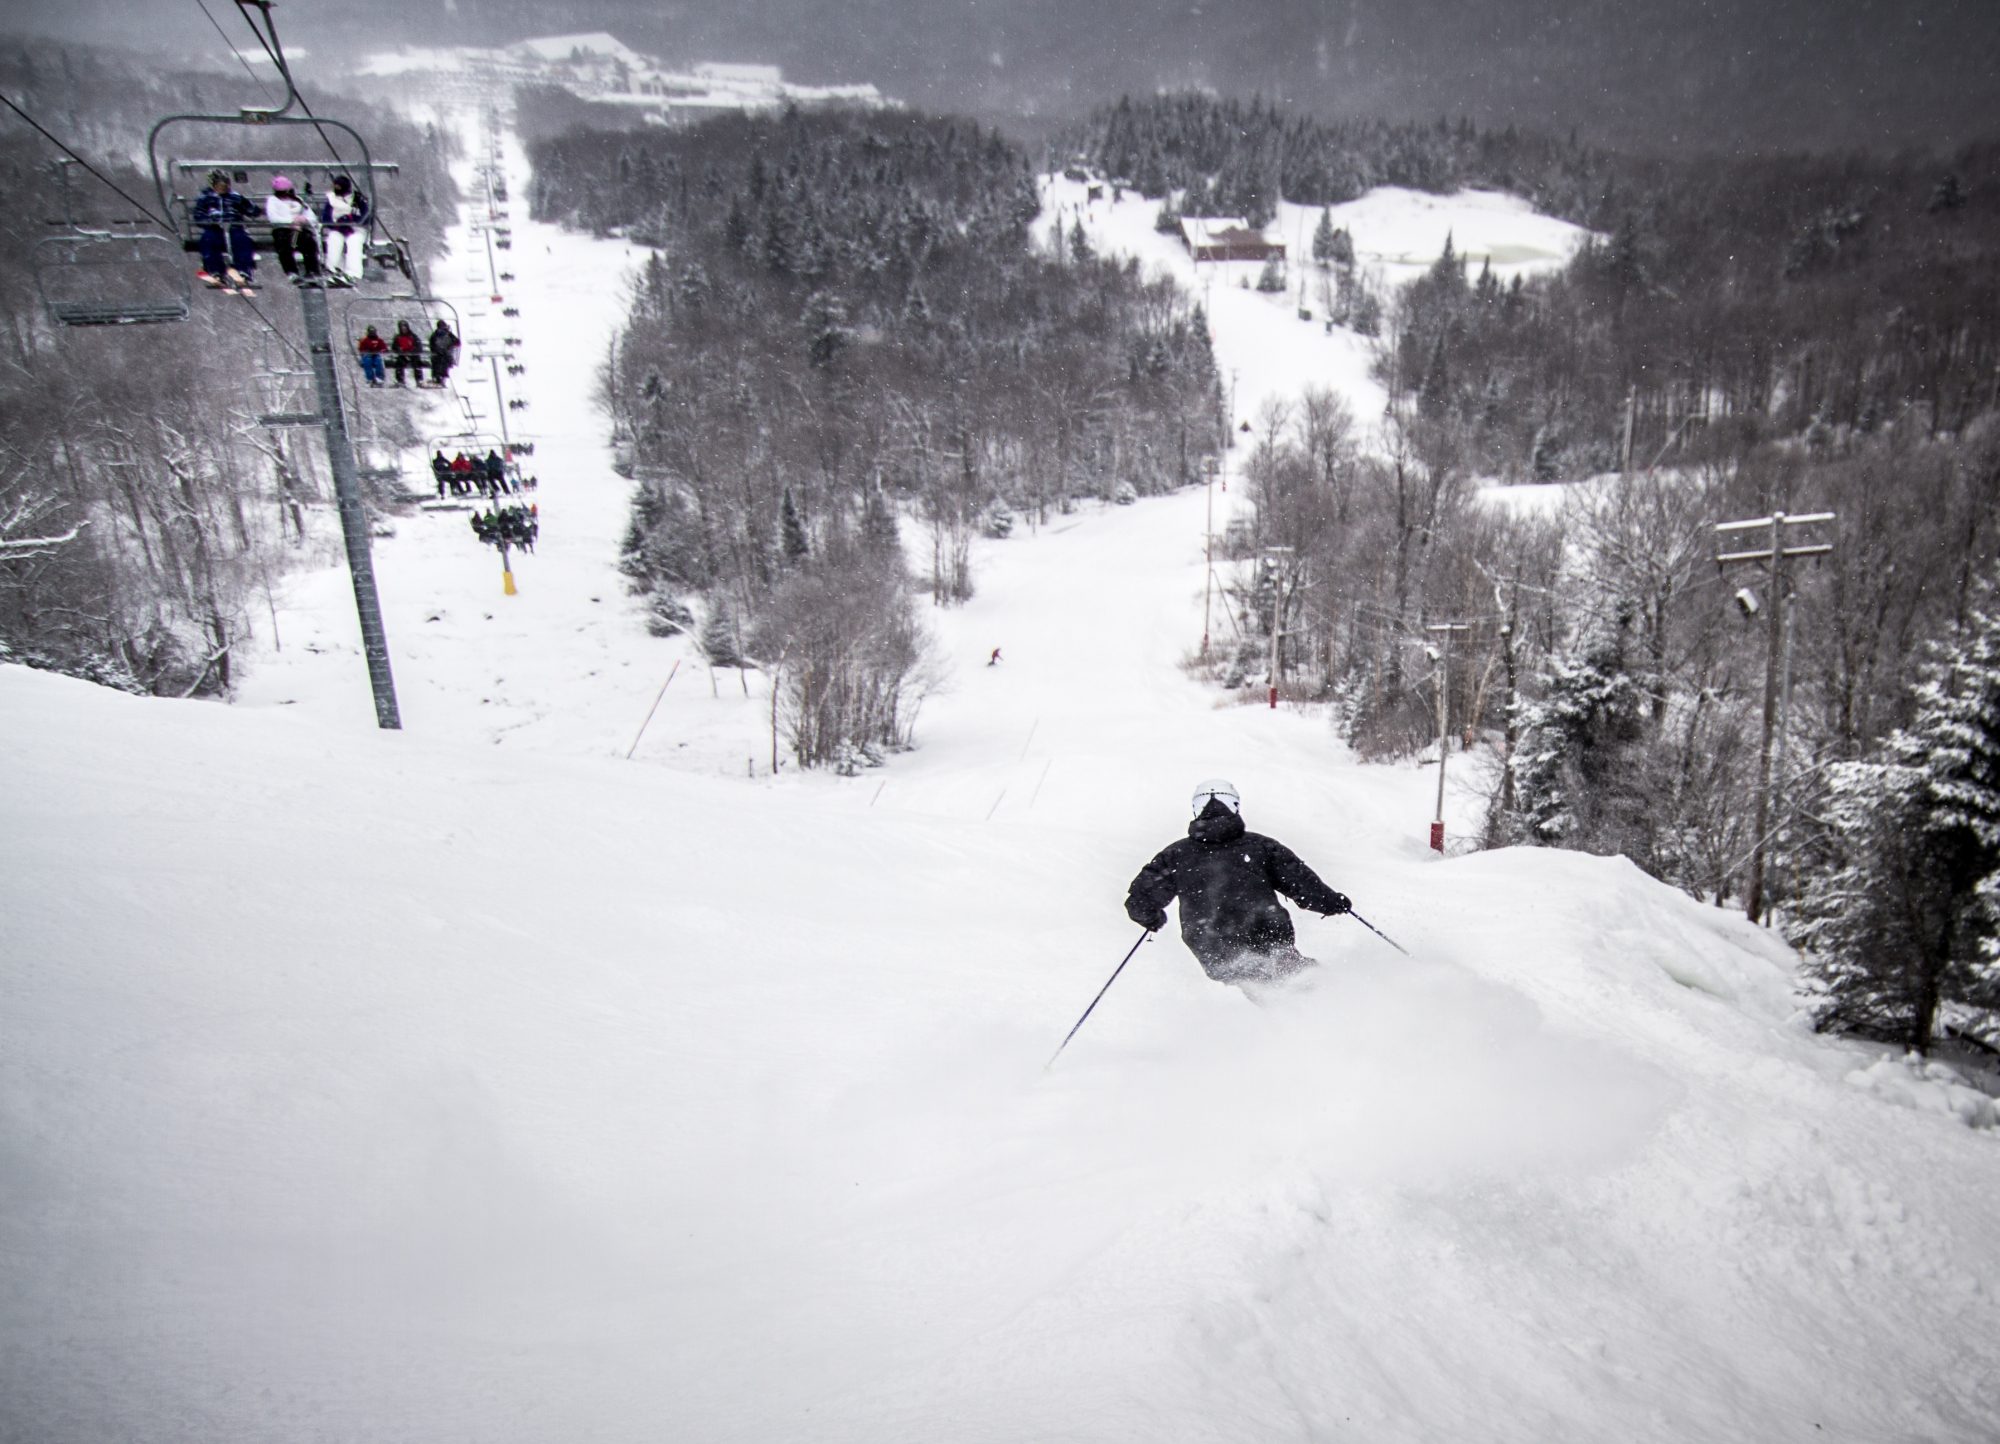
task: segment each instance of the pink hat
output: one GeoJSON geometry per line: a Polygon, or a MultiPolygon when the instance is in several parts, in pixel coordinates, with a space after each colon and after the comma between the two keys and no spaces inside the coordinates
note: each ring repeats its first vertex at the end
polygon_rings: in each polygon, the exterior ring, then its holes
{"type": "Polygon", "coordinates": [[[278,192],[290,191],[293,187],[291,181],[283,175],[274,175],[271,184],[273,191],[278,192]]]}

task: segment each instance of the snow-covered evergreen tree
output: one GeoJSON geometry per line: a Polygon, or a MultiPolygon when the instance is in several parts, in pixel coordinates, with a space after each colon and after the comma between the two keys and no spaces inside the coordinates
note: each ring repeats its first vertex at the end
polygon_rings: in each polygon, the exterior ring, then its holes
{"type": "Polygon", "coordinates": [[[860,549],[877,563],[900,571],[902,564],[900,534],[895,511],[882,487],[878,484],[869,488],[864,499],[857,539],[860,549]]]}
{"type": "Polygon", "coordinates": [[[812,366],[819,369],[830,367],[846,348],[852,338],[848,325],[848,310],[838,297],[826,291],[816,290],[808,297],[802,321],[808,336],[808,355],[812,366]]]}
{"type": "Polygon", "coordinates": [[[811,556],[811,547],[791,489],[787,486],[782,495],[780,514],[780,541],[783,563],[787,568],[803,565],[811,556]]]}
{"type": "Polygon", "coordinates": [[[1314,261],[1324,267],[1334,263],[1335,231],[1332,220],[1330,208],[1324,208],[1312,239],[1312,252],[1314,261]]]}
{"type": "Polygon", "coordinates": [[[717,594],[708,604],[698,639],[699,650],[710,667],[744,668],[750,664],[743,653],[740,630],[733,607],[725,595],[717,594]]]}
{"type": "Polygon", "coordinates": [[[1630,755],[1645,733],[1646,697],[1626,658],[1629,615],[1622,613],[1571,655],[1554,657],[1542,696],[1518,705],[1518,746],[1510,763],[1514,776],[1515,810],[1504,830],[1521,842],[1599,852],[1643,853],[1646,849],[1634,846],[1633,824],[1644,808],[1632,790],[1636,772],[1630,755]]]}
{"type": "Polygon", "coordinates": [[[1813,953],[1807,971],[1822,993],[1817,1019],[1821,1028],[1889,1039],[1923,1052],[1930,1046],[1942,1006],[1955,1003],[1990,1012],[2000,1008],[2000,578],[1995,578],[1959,633],[1936,647],[1915,690],[1916,714],[1910,728],[1893,736],[1880,759],[1834,767],[1816,848],[1826,862],[1807,890],[1794,936],[1813,953]]]}

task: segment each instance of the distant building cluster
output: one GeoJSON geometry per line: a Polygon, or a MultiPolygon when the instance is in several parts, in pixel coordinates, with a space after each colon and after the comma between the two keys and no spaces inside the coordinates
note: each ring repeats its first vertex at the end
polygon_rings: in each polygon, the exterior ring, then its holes
{"type": "Polygon", "coordinates": [[[775,65],[706,62],[679,71],[634,50],[607,32],[588,32],[527,39],[502,48],[410,49],[374,57],[365,68],[368,73],[383,76],[418,71],[473,73],[485,82],[554,84],[592,102],[632,106],[648,121],[673,127],[724,111],[770,111],[788,106],[878,108],[893,105],[871,84],[808,86],[788,83],[775,65]]]}

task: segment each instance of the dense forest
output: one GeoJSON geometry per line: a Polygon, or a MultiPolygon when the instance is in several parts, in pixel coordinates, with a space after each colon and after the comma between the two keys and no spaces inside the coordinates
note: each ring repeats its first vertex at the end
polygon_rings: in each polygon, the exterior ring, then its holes
{"type": "MultiPolygon", "coordinates": [[[[246,83],[223,74],[142,74],[124,57],[89,50],[14,47],[0,53],[0,86],[112,184],[75,172],[66,193],[53,166],[61,151],[23,124],[0,128],[0,508],[0,656],[144,692],[194,696],[228,689],[234,652],[287,560],[314,535],[306,514],[331,496],[316,437],[257,425],[289,392],[269,374],[305,365],[297,305],[287,286],[249,301],[200,291],[189,320],[176,324],[79,328],[54,325],[43,305],[44,287],[74,284],[54,221],[163,234],[139,209],[158,210],[143,162],[145,135],[156,118],[175,112],[234,111],[246,83]]],[[[444,137],[391,115],[315,95],[320,115],[354,120],[376,155],[403,167],[393,187],[379,190],[383,219],[422,259],[434,253],[456,203],[444,137]]],[[[182,127],[183,154],[324,157],[317,133],[182,127]]],[[[101,285],[175,290],[196,267],[196,259],[162,243],[162,266],[106,266],[101,285]]],[[[360,421],[362,441],[406,442],[407,417],[382,409],[360,421]]]]}
{"type": "MultiPolygon", "coordinates": [[[[1625,855],[1659,877],[1720,903],[1740,899],[1818,943],[1827,1022],[1923,1045],[1945,1018],[1998,1043],[1994,893],[2000,886],[2000,702],[1986,674],[2000,533],[2000,144],[1973,146],[1950,158],[1833,156],[1649,165],[1460,127],[1326,127],[1264,107],[1186,96],[1114,105],[1079,139],[1082,152],[1114,181],[1155,186],[1167,208],[1268,213],[1278,199],[1326,206],[1369,184],[1514,187],[1600,231],[1559,275],[1504,286],[1451,251],[1389,302],[1376,357],[1389,406],[1377,425],[1320,391],[1246,421],[1255,520],[1227,540],[1243,565],[1232,636],[1212,662],[1225,683],[1274,680],[1295,696],[1332,699],[1350,739],[1373,753],[1404,754],[1441,733],[1491,764],[1488,842],[1526,842],[1625,855]],[[1776,602],[1764,571],[1721,571],[1716,523],[1783,512],[1835,517],[1787,539],[1831,548],[1790,570],[1790,641],[1764,624],[1776,602]],[[1855,922],[1849,894],[1890,831],[1936,844],[1894,853],[1902,872],[1869,881],[1901,900],[1855,922]],[[1516,508],[1481,491],[1493,481],[1572,481],[1610,472],[1554,509],[1516,508]],[[1910,738],[1970,728],[1956,764],[1910,738]],[[1764,728],[1766,680],[1783,675],[1775,739],[1764,728]]],[[[1366,236],[1317,245],[1314,264],[1338,273],[1366,236]]]]}
{"type": "MultiPolygon", "coordinates": [[[[790,113],[777,118],[729,117],[674,134],[574,133],[535,144],[534,215],[603,231],[617,228],[661,247],[637,280],[631,324],[606,361],[604,395],[639,482],[625,568],[654,597],[661,627],[690,624],[689,597],[705,597],[704,618],[730,617],[732,637],[786,677],[799,760],[847,764],[902,741],[907,714],[893,705],[901,675],[856,684],[848,723],[829,721],[814,687],[835,685],[820,650],[844,642],[794,627],[800,595],[825,589],[834,570],[869,576],[894,563],[894,512],[907,511],[922,523],[932,600],[948,605],[971,595],[971,537],[1039,523],[1082,497],[1129,499],[1191,482],[1221,441],[1219,394],[1204,317],[1168,283],[1141,277],[1134,265],[1094,257],[1080,234],[1031,236],[1040,203],[1027,157],[996,134],[957,120],[897,113],[790,113]]],[[[894,660],[913,669],[900,589],[875,586],[894,660]]]]}

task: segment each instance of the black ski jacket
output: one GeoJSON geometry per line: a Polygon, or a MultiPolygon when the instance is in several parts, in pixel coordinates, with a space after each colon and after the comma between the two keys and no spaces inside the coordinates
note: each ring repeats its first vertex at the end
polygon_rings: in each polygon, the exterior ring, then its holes
{"type": "Polygon", "coordinates": [[[1291,917],[1276,895],[1282,892],[1305,910],[1325,915],[1349,911],[1349,899],[1327,886],[1294,852],[1275,840],[1246,830],[1241,818],[1214,800],[1189,826],[1187,838],[1167,846],[1144,867],[1130,884],[1126,907],[1131,920],[1154,930],[1165,926],[1167,903],[1179,898],[1182,938],[1212,976],[1246,951],[1269,952],[1292,945],[1295,935],[1291,917]]]}

